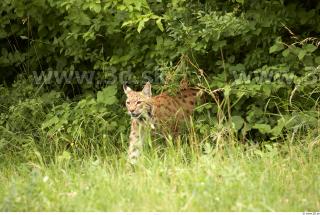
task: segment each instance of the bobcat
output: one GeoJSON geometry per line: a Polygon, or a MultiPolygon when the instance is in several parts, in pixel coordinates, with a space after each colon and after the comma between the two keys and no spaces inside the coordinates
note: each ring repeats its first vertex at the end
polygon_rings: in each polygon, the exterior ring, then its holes
{"type": "Polygon", "coordinates": [[[193,113],[197,98],[201,92],[197,89],[189,88],[182,90],[175,96],[170,96],[166,93],[162,93],[159,95],[152,97],[151,89],[151,85],[148,81],[142,90],[143,91],[134,91],[129,87],[125,85],[123,87],[125,93],[127,97],[126,101],[126,105],[128,112],[131,117],[131,129],[129,139],[128,159],[131,164],[135,164],[140,154],[140,149],[142,146],[145,138],[145,134],[151,129],[148,128],[159,130],[163,133],[164,132],[168,133],[177,131],[179,124],[188,118],[193,113]]]}

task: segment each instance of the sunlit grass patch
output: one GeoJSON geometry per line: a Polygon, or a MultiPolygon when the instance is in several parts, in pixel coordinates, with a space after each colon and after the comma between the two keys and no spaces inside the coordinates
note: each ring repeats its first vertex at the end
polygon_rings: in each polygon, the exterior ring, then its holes
{"type": "Polygon", "coordinates": [[[195,154],[188,145],[180,146],[165,146],[160,152],[156,153],[158,146],[145,147],[144,154],[138,164],[133,169],[127,166],[125,153],[112,157],[87,157],[83,159],[73,154],[64,153],[59,161],[48,164],[33,163],[7,164],[1,165],[0,188],[0,206],[2,211],[261,211],[315,211],[320,207],[319,176],[319,147],[314,147],[311,151],[304,145],[267,145],[263,148],[251,146],[230,146],[216,152],[195,154]]]}

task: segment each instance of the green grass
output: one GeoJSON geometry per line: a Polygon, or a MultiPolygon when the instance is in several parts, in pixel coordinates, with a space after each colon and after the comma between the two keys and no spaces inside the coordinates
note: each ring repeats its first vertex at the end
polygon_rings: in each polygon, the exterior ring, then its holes
{"type": "Polygon", "coordinates": [[[197,153],[191,150],[189,145],[164,147],[162,153],[155,153],[156,149],[147,148],[139,164],[133,169],[126,166],[125,157],[125,152],[119,155],[91,158],[82,158],[72,154],[65,153],[53,162],[46,164],[41,161],[16,164],[14,160],[3,162],[0,166],[0,211],[7,211],[315,211],[320,209],[320,149],[317,143],[310,146],[300,144],[268,145],[262,150],[255,146],[228,146],[218,151],[207,149],[207,153],[197,153]]]}

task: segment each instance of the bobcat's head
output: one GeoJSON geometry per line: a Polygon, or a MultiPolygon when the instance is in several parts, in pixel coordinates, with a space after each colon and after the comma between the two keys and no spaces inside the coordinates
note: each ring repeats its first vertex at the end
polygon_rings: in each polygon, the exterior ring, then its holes
{"type": "Polygon", "coordinates": [[[148,81],[142,90],[143,91],[134,91],[129,87],[123,84],[123,88],[125,93],[127,97],[126,102],[126,106],[129,114],[134,118],[138,118],[142,119],[145,118],[149,118],[151,115],[151,111],[152,107],[150,103],[151,95],[152,97],[151,89],[151,85],[148,81]]]}

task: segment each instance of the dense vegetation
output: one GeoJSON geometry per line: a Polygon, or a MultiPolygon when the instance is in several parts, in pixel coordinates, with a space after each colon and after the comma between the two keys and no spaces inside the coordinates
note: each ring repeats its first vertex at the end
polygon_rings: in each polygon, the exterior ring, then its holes
{"type": "MultiPolygon", "coordinates": [[[[153,210],[292,210],[319,209],[319,185],[316,176],[319,153],[319,120],[320,20],[320,2],[313,0],[132,0],[1,0],[0,5],[0,154],[1,163],[0,191],[7,195],[0,197],[2,210],[153,210]],[[174,141],[170,137],[145,146],[151,148],[133,181],[136,185],[128,185],[132,176],[124,167],[123,161],[126,153],[129,119],[125,112],[122,85],[126,81],[132,88],[139,89],[148,80],[152,82],[153,92],[157,93],[163,90],[174,91],[178,89],[180,81],[187,79],[192,85],[201,87],[208,95],[208,103],[197,108],[191,132],[174,141]],[[127,192],[129,197],[113,207],[109,206],[93,205],[96,198],[102,198],[104,192],[87,192],[81,181],[86,179],[101,183],[98,177],[109,177],[120,182],[106,181],[102,187],[117,187],[117,192],[127,192]],[[47,196],[49,191],[69,183],[83,193],[79,198],[84,199],[90,194],[89,206],[77,207],[78,200],[66,205],[56,192],[47,196]],[[140,192],[135,186],[144,183],[148,185],[154,178],[159,181],[159,189],[150,185],[150,206],[133,206],[128,203],[137,190],[141,201],[146,191],[140,192]],[[36,190],[30,190],[34,183],[42,184],[43,196],[28,206],[29,199],[35,199],[36,190]],[[240,195],[244,188],[248,196],[238,206],[230,197],[240,195]],[[45,186],[46,177],[60,179],[60,171],[65,172],[61,182],[57,181],[45,186]],[[218,189],[220,196],[212,190],[206,193],[205,184],[211,180],[216,181],[209,189],[218,189]],[[289,197],[284,197],[278,190],[280,186],[287,194],[290,187],[297,187],[289,197]],[[173,189],[179,189],[177,196],[167,196],[161,192],[173,189]],[[157,202],[167,204],[164,200],[176,202],[172,207],[157,207],[157,202]],[[214,203],[200,206],[202,199],[213,199],[214,203]],[[210,91],[221,88],[218,101],[210,91]],[[184,150],[180,149],[180,141],[189,143],[184,150]],[[275,198],[286,202],[272,206],[275,198]],[[305,178],[293,171],[304,170],[305,178]],[[219,169],[220,163],[225,163],[227,170],[219,169]],[[181,187],[174,184],[181,180],[186,180],[181,187]],[[269,186],[266,192],[257,186],[269,186]],[[238,178],[230,174],[236,174],[242,182],[232,181],[238,178]],[[199,169],[199,178],[192,177],[199,169]],[[308,194],[304,199],[297,193],[308,194]],[[257,191],[257,198],[249,194],[257,191]],[[230,182],[217,182],[222,178],[230,182]],[[259,175],[263,170],[266,178],[259,175]],[[81,180],[76,183],[77,173],[81,180]],[[270,194],[269,199],[260,197],[270,194]],[[174,174],[172,179],[165,174],[174,174]],[[272,187],[272,181],[278,181],[272,187]],[[294,204],[298,198],[302,201],[294,204]]],[[[111,202],[118,201],[120,197],[108,190],[111,202]]],[[[80,192],[63,189],[67,199],[70,192],[80,192]]]]}

